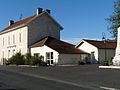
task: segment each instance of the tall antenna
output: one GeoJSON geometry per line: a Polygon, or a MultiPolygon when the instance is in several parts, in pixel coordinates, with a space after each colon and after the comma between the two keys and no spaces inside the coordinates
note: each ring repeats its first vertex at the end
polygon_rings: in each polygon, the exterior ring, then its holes
{"type": "Polygon", "coordinates": [[[19,19],[20,20],[22,20],[23,15],[21,13],[19,19]]]}

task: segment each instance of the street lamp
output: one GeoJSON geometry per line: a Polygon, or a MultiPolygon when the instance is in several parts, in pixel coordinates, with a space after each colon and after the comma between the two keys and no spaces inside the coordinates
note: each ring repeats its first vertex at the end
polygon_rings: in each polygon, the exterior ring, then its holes
{"type": "Polygon", "coordinates": [[[104,32],[102,34],[102,39],[104,42],[104,47],[105,51],[104,49],[105,53],[105,57],[104,64],[107,65],[108,64],[107,60],[106,51],[106,36],[104,32]]]}

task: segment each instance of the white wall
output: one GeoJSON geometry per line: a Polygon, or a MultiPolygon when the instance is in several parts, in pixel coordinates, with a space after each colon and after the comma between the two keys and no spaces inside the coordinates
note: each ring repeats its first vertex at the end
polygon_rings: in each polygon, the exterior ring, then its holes
{"type": "Polygon", "coordinates": [[[44,14],[42,16],[38,17],[34,20],[28,24],[29,30],[29,37],[28,35],[29,39],[29,45],[30,45],[39,40],[43,38],[43,37],[50,36],[55,38],[60,39],[60,27],[57,25],[56,25],[55,21],[54,23],[52,19],[51,21],[51,19],[48,15],[44,14]]]}
{"type": "MultiPolygon", "coordinates": [[[[98,49],[94,46],[85,41],[83,41],[82,46],[81,44],[78,48],[90,54],[93,52],[94,52],[95,61],[96,59],[98,62],[98,49]]],[[[91,59],[92,59],[92,58],[91,57],[91,59]]]]}
{"type": "Polygon", "coordinates": [[[59,57],[58,64],[78,64],[78,61],[82,61],[85,62],[85,58],[88,57],[87,54],[59,54],[59,57]]]}
{"type": "MultiPolygon", "coordinates": [[[[115,54],[115,50],[113,49],[106,49],[106,58],[108,61],[112,61],[112,57],[113,58],[115,54]]],[[[99,49],[99,58],[100,62],[105,60],[105,49],[99,49]]]]}
{"type": "Polygon", "coordinates": [[[55,64],[58,63],[58,57],[59,53],[45,45],[44,46],[31,48],[31,55],[34,56],[34,53],[38,53],[43,56],[44,56],[44,60],[46,63],[46,52],[53,52],[53,59],[55,64]]]}
{"type": "MultiPolygon", "coordinates": [[[[22,55],[23,54],[27,53],[28,47],[27,43],[28,45],[28,40],[27,36],[29,36],[27,34],[28,30],[27,32],[27,27],[23,27],[6,33],[0,35],[0,39],[1,43],[0,44],[0,61],[2,58],[6,58],[6,59],[10,58],[13,54],[14,53],[21,51],[22,55]],[[21,34],[21,43],[20,40],[20,32],[21,34]],[[4,37],[4,41],[3,39],[4,37]]],[[[2,60],[1,63],[2,65],[2,60]]]]}
{"type": "Polygon", "coordinates": [[[44,56],[44,61],[46,61],[46,52],[53,52],[53,56],[54,64],[77,64],[79,60],[80,61],[84,61],[87,56],[88,58],[87,54],[60,54],[56,51],[52,49],[45,45],[44,46],[31,48],[31,53],[33,57],[34,53],[40,53],[40,55],[44,56]]]}

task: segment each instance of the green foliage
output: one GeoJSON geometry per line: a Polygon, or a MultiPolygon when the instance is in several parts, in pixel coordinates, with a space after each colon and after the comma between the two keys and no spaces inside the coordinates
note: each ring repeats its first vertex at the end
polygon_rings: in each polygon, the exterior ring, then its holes
{"type": "Polygon", "coordinates": [[[12,56],[12,57],[7,60],[6,65],[12,65],[10,64],[15,65],[32,65],[43,66],[47,66],[47,62],[46,64],[43,60],[43,56],[38,57],[40,56],[32,56],[30,55],[32,54],[28,53],[24,55],[21,55],[21,53],[16,53],[16,54],[12,56]]]}
{"type": "Polygon", "coordinates": [[[86,62],[80,61],[78,61],[78,65],[84,65],[85,63],[86,62]]]}
{"type": "Polygon", "coordinates": [[[112,34],[112,38],[113,36],[116,40],[117,36],[117,30],[119,26],[120,28],[120,0],[116,0],[118,1],[114,2],[114,8],[113,15],[109,16],[110,17],[106,19],[108,22],[110,26],[108,26],[108,28],[111,34],[112,34]]]}
{"type": "Polygon", "coordinates": [[[30,64],[40,66],[47,66],[47,62],[46,64],[43,60],[43,56],[38,57],[36,56],[32,56],[31,61],[33,62],[30,64]]]}
{"type": "Polygon", "coordinates": [[[32,57],[30,53],[28,53],[24,55],[25,61],[25,65],[31,65],[31,61],[32,63],[31,59],[32,57]]]}
{"type": "Polygon", "coordinates": [[[12,56],[12,57],[8,59],[6,63],[7,65],[11,64],[16,65],[24,65],[25,64],[25,60],[23,55],[20,54],[22,53],[16,53],[16,54],[12,56]]]}

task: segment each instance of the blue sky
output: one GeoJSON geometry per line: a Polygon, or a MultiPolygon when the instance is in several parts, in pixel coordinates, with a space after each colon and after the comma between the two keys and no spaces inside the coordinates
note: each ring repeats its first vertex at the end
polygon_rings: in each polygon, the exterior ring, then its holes
{"type": "Polygon", "coordinates": [[[40,7],[44,8],[45,9],[51,9],[51,15],[63,26],[64,30],[62,31],[61,32],[61,39],[74,42],[79,42],[81,38],[100,39],[102,38],[102,32],[105,32],[106,36],[106,38],[110,38],[111,36],[107,29],[108,24],[106,20],[105,22],[105,18],[110,17],[108,16],[112,15],[113,9],[113,4],[115,0],[0,0],[0,30],[4,29],[7,25],[8,27],[8,21],[11,19],[15,20],[13,21],[18,21],[21,13],[23,16],[23,18],[25,18],[34,14],[35,13],[37,8],[40,7]]]}

